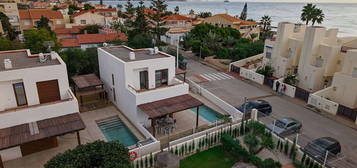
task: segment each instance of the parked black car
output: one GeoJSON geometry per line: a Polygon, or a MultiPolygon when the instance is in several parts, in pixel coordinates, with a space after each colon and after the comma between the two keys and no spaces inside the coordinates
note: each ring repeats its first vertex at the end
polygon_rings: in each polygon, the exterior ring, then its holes
{"type": "MultiPolygon", "coordinates": [[[[267,101],[263,100],[256,100],[254,101],[250,101],[245,103],[238,107],[236,107],[238,110],[244,113],[245,111],[245,115],[249,117],[252,109],[257,109],[259,112],[264,114],[265,115],[270,115],[270,114],[272,111],[272,106],[267,101]]],[[[260,114],[259,116],[261,116],[260,114]]]]}
{"type": "Polygon", "coordinates": [[[307,144],[304,148],[304,151],[309,155],[321,161],[323,161],[326,155],[326,152],[329,151],[328,159],[329,158],[335,156],[341,152],[341,146],[339,142],[335,139],[330,137],[322,137],[317,139],[316,139],[307,144]]]}

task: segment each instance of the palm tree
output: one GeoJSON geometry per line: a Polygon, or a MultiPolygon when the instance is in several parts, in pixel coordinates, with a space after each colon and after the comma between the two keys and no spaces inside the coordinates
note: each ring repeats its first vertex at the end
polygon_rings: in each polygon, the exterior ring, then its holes
{"type": "Polygon", "coordinates": [[[271,17],[267,15],[266,15],[262,16],[262,17],[260,21],[263,26],[263,32],[267,32],[271,29],[270,25],[271,27],[271,21],[272,23],[271,17]]]}
{"type": "Polygon", "coordinates": [[[325,16],[324,15],[323,11],[320,9],[316,8],[313,12],[312,23],[313,26],[315,23],[315,22],[319,24],[321,24],[324,19],[325,16]]]}
{"type": "Polygon", "coordinates": [[[306,22],[306,25],[308,25],[308,23],[312,20],[313,16],[313,13],[316,8],[316,5],[309,3],[303,7],[301,15],[301,20],[306,22]]]}

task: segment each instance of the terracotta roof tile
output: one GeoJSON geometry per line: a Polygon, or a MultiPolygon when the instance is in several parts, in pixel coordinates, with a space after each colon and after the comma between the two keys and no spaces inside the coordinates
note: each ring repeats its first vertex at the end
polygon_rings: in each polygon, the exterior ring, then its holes
{"type": "Polygon", "coordinates": [[[80,30],[86,26],[74,26],[71,28],[64,28],[56,29],[53,31],[57,34],[76,34],[80,33],[80,30]]]}
{"type": "Polygon", "coordinates": [[[80,45],[77,39],[63,39],[61,40],[60,41],[61,45],[62,43],[62,47],[66,48],[71,47],[80,47],[80,45]]]}
{"type": "Polygon", "coordinates": [[[86,10],[82,10],[78,12],[73,14],[72,16],[71,14],[72,19],[74,17],[76,17],[89,12],[93,13],[104,12],[116,12],[116,9],[114,8],[107,8],[105,9],[96,9],[86,10]]]}
{"type": "Polygon", "coordinates": [[[233,22],[244,25],[259,24],[256,22],[248,21],[244,20],[231,16],[227,14],[217,14],[211,17],[219,16],[231,22],[233,22]]]}
{"type": "Polygon", "coordinates": [[[62,13],[58,11],[54,11],[49,9],[29,9],[27,10],[19,10],[19,13],[20,19],[40,19],[42,15],[43,16],[49,19],[63,19],[63,17],[62,13]]]}
{"type": "Polygon", "coordinates": [[[177,14],[173,14],[173,15],[166,16],[161,19],[165,20],[170,21],[168,20],[172,21],[181,20],[190,21],[191,19],[185,16],[177,14]]]}

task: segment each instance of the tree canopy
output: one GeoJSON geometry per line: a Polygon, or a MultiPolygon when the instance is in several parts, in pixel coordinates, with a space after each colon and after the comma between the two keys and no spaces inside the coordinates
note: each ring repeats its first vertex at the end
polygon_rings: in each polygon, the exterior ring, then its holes
{"type": "Polygon", "coordinates": [[[39,29],[45,29],[49,31],[51,31],[51,29],[49,25],[49,19],[43,16],[42,15],[39,21],[36,21],[36,28],[39,29]]]}
{"type": "Polygon", "coordinates": [[[51,46],[51,49],[55,51],[58,51],[60,47],[60,43],[57,40],[56,34],[47,30],[48,29],[36,29],[28,30],[24,31],[25,44],[26,48],[30,49],[32,53],[49,52],[48,44],[53,44],[53,46],[51,46]]]}
{"type": "Polygon", "coordinates": [[[88,25],[80,30],[80,34],[86,34],[84,33],[91,34],[95,34],[99,33],[99,29],[101,29],[101,26],[94,24],[92,25],[88,25]]]}
{"type": "Polygon", "coordinates": [[[14,29],[11,24],[8,17],[2,12],[0,12],[0,18],[3,29],[7,38],[7,39],[11,40],[11,41],[16,39],[19,33],[19,32],[14,29]]]}
{"type": "Polygon", "coordinates": [[[99,74],[99,69],[97,53],[97,49],[95,48],[87,48],[86,50],[76,49],[70,49],[60,52],[60,55],[62,59],[63,59],[67,66],[68,76],[71,77],[77,75],[92,73],[99,74]]]}
{"type": "Polygon", "coordinates": [[[242,11],[240,15],[240,19],[245,20],[247,19],[247,9],[248,11],[247,7],[247,3],[245,3],[245,4],[242,11]]]}
{"type": "Polygon", "coordinates": [[[302,10],[301,17],[300,17],[302,21],[305,21],[305,24],[308,25],[311,20],[312,24],[313,26],[316,23],[321,24],[323,21],[325,16],[322,10],[316,7],[316,5],[309,3],[308,4],[304,6],[302,10]]]}
{"type": "Polygon", "coordinates": [[[129,152],[127,148],[123,145],[117,142],[113,142],[95,141],[95,142],[84,144],[86,145],[80,145],[73,149],[68,150],[63,153],[57,155],[47,162],[44,166],[46,168],[53,168],[57,167],[66,168],[122,168],[132,168],[129,156],[129,152]]]}

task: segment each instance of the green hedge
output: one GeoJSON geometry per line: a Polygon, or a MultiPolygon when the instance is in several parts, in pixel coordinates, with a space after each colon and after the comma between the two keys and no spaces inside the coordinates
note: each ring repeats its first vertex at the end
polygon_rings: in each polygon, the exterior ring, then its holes
{"type": "Polygon", "coordinates": [[[47,162],[44,166],[46,168],[106,168],[130,168],[132,167],[129,156],[128,149],[123,145],[117,142],[113,142],[95,141],[95,142],[77,146],[76,148],[68,150],[63,153],[57,155],[47,162]]]}
{"type": "Polygon", "coordinates": [[[223,135],[225,136],[222,136],[221,141],[224,149],[228,152],[237,157],[241,160],[248,163],[252,163],[253,164],[259,168],[281,168],[281,164],[278,162],[276,162],[272,159],[271,158],[263,160],[260,158],[254,155],[249,153],[245,148],[241,146],[239,141],[238,140],[234,140],[231,136],[227,135],[223,135]]]}

